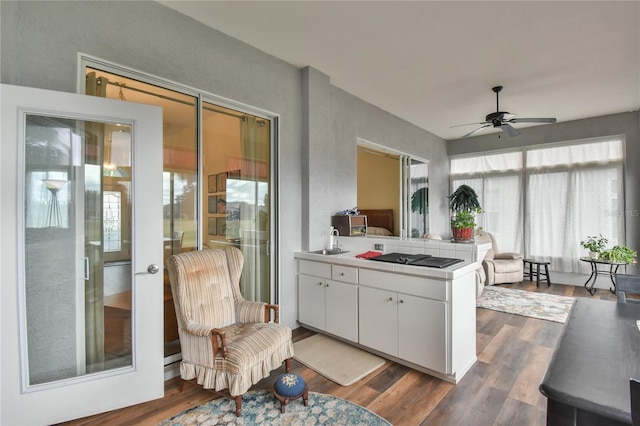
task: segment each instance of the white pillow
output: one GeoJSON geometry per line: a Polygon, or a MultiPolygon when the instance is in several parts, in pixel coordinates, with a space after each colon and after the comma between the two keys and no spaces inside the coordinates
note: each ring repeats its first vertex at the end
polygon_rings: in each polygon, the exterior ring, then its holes
{"type": "Polygon", "coordinates": [[[388,229],[380,227],[367,227],[367,235],[393,236],[391,235],[393,235],[388,229]]]}

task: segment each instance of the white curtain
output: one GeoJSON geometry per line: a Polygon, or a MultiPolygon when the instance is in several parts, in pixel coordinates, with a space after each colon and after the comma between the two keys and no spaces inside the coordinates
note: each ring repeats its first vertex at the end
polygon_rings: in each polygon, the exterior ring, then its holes
{"type": "Polygon", "coordinates": [[[451,192],[464,183],[473,188],[478,195],[483,211],[478,217],[476,221],[485,231],[490,232],[495,236],[500,251],[523,253],[523,217],[522,208],[523,200],[521,188],[522,176],[522,151],[494,154],[478,157],[457,158],[451,160],[452,179],[451,192]]]}
{"type": "Polygon", "coordinates": [[[240,286],[244,296],[247,300],[270,302],[270,278],[269,259],[267,255],[269,235],[268,207],[264,198],[268,198],[268,192],[265,194],[268,183],[264,181],[263,166],[269,162],[269,134],[264,120],[251,116],[245,116],[240,122],[240,130],[242,142],[242,166],[240,180],[243,196],[243,201],[240,208],[240,233],[241,247],[245,260],[240,286]]]}
{"type": "Polygon", "coordinates": [[[623,140],[619,138],[609,138],[595,141],[472,157],[456,158],[451,159],[451,191],[464,183],[477,190],[484,212],[477,221],[487,231],[495,234],[500,251],[512,251],[551,262],[551,268],[556,271],[590,273],[590,266],[578,259],[586,254],[579,242],[588,236],[601,234],[609,239],[609,246],[624,243],[624,225],[623,220],[624,202],[622,165],[623,157],[623,140]]]}
{"type": "Polygon", "coordinates": [[[526,252],[529,256],[552,262],[552,269],[556,271],[590,273],[590,266],[578,259],[587,254],[579,243],[588,236],[601,234],[608,239],[611,246],[622,242],[624,233],[623,221],[619,213],[623,211],[624,203],[622,165],[622,141],[610,141],[602,143],[586,144],[532,151],[527,154],[527,189],[526,252]]]}

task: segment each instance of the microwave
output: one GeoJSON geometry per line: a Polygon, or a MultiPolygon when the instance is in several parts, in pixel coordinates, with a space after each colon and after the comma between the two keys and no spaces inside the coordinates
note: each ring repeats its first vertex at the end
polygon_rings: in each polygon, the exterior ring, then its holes
{"type": "Polygon", "coordinates": [[[367,231],[367,215],[336,215],[332,217],[332,226],[338,230],[340,236],[365,236],[367,231]]]}

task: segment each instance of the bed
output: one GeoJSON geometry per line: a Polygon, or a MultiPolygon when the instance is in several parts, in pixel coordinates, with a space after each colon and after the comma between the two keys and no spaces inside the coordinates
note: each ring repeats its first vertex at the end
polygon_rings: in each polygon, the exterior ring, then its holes
{"type": "Polygon", "coordinates": [[[394,234],[393,209],[371,209],[369,210],[359,210],[361,215],[367,215],[367,235],[386,236],[393,236],[394,234]]]}

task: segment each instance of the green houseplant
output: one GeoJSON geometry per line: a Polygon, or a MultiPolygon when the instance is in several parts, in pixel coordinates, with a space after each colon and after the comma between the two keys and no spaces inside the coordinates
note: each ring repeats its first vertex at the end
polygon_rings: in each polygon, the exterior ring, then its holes
{"type": "Polygon", "coordinates": [[[603,260],[616,263],[622,263],[629,264],[634,263],[637,255],[637,251],[625,246],[617,245],[607,250],[603,250],[600,255],[600,259],[603,260]]]}
{"type": "Polygon", "coordinates": [[[586,249],[589,250],[589,254],[590,258],[594,259],[598,259],[599,255],[602,253],[605,248],[607,243],[608,243],[608,239],[604,238],[601,234],[598,237],[594,236],[589,236],[584,240],[580,242],[581,246],[586,249]]]}
{"type": "Polygon", "coordinates": [[[450,196],[450,208],[454,214],[451,220],[452,238],[454,242],[463,242],[470,241],[473,237],[473,231],[476,226],[475,215],[482,211],[478,197],[474,189],[467,185],[460,185],[450,196]]]}

